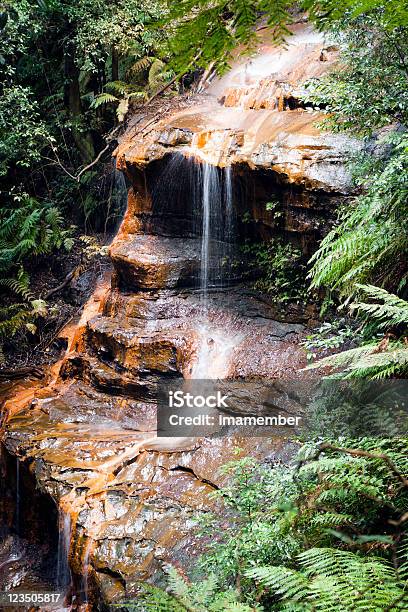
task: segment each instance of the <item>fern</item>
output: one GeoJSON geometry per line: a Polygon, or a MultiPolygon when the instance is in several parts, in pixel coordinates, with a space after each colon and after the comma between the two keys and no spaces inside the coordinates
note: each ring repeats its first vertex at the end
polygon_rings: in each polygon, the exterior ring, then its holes
{"type": "Polygon", "coordinates": [[[386,609],[393,610],[405,610],[408,600],[407,583],[387,560],[371,556],[362,557],[350,551],[338,550],[331,548],[313,548],[298,555],[299,570],[293,570],[282,567],[262,567],[247,571],[247,575],[266,587],[282,601],[284,611],[292,608],[288,606],[301,604],[307,610],[342,610],[350,612],[357,610],[373,611],[386,609]]]}
{"type": "MultiPolygon", "coordinates": [[[[381,342],[375,341],[368,342],[359,347],[345,351],[321,359],[310,365],[306,369],[319,369],[327,367],[343,368],[339,375],[344,378],[360,378],[381,379],[406,375],[408,371],[408,346],[405,339],[392,340],[386,337],[381,342]]],[[[350,309],[366,315],[370,324],[374,321],[380,330],[389,330],[399,326],[403,326],[402,333],[406,333],[406,325],[408,321],[408,302],[385,290],[374,286],[357,284],[358,290],[374,300],[381,300],[381,303],[352,302],[350,309]]]]}
{"type": "Polygon", "coordinates": [[[127,602],[127,606],[135,610],[150,610],[168,612],[256,612],[257,608],[238,601],[238,593],[232,589],[225,591],[217,592],[218,582],[214,575],[210,575],[207,579],[196,583],[191,583],[175,568],[170,565],[164,565],[168,578],[168,592],[146,583],[141,586],[141,594],[136,602],[127,602]]]}
{"type": "Polygon", "coordinates": [[[122,81],[110,81],[105,84],[105,89],[109,91],[110,90],[122,95],[126,94],[131,88],[130,87],[126,82],[122,81]]]}
{"type": "Polygon", "coordinates": [[[103,105],[106,104],[114,102],[118,102],[120,100],[115,96],[107,92],[105,92],[98,94],[93,100],[91,106],[94,108],[98,108],[103,105]]]}
{"type": "Polygon", "coordinates": [[[34,297],[30,290],[29,285],[29,276],[27,272],[20,266],[16,278],[0,278],[0,285],[6,286],[16,294],[23,297],[26,300],[34,299],[34,297]]]}
{"type": "Polygon", "coordinates": [[[384,289],[370,285],[365,285],[357,284],[357,288],[364,293],[371,299],[380,301],[383,303],[375,303],[355,302],[350,305],[350,309],[358,312],[367,314],[371,318],[377,320],[381,328],[389,328],[404,323],[408,324],[408,302],[388,292],[384,289]]]}
{"type": "Polygon", "coordinates": [[[153,62],[155,58],[150,56],[145,56],[133,63],[128,72],[130,76],[131,75],[136,75],[146,70],[150,67],[153,62]]]}
{"type": "Polygon", "coordinates": [[[190,0],[182,0],[171,5],[167,23],[173,34],[169,44],[173,56],[169,65],[176,74],[182,75],[194,66],[206,68],[211,62],[215,62],[219,72],[223,72],[228,69],[233,50],[240,44],[244,44],[250,50],[258,39],[256,26],[260,14],[266,15],[272,36],[276,44],[280,43],[290,35],[288,25],[291,19],[289,12],[290,3],[286,0],[253,0],[249,1],[239,0],[227,3],[216,0],[212,2],[201,0],[197,3],[190,0]]]}
{"type": "Polygon", "coordinates": [[[13,208],[5,208],[1,211],[0,222],[0,287],[13,293],[20,299],[19,303],[15,303],[0,309],[0,348],[3,355],[3,343],[20,332],[36,333],[35,320],[40,316],[45,316],[47,311],[45,302],[41,300],[36,300],[30,288],[30,278],[24,267],[25,261],[34,256],[48,255],[54,250],[62,247],[68,250],[72,247],[72,228],[65,229],[65,221],[60,210],[48,203],[42,203],[26,194],[15,195],[13,208]]]}
{"type": "Polygon", "coordinates": [[[0,220],[0,272],[5,273],[21,262],[27,257],[34,255],[42,255],[50,253],[53,249],[62,247],[65,240],[70,238],[71,229],[64,229],[65,221],[60,211],[49,203],[42,203],[24,193],[15,197],[15,204],[13,208],[6,208],[2,210],[0,220]]]}

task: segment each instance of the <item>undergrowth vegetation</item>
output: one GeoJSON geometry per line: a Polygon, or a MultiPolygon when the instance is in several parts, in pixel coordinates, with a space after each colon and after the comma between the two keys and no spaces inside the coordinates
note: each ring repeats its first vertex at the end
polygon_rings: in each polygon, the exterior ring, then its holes
{"type": "Polygon", "coordinates": [[[306,264],[301,250],[280,238],[273,238],[266,242],[246,242],[241,249],[248,261],[248,270],[249,276],[254,275],[258,277],[253,284],[255,289],[270,295],[278,305],[283,306],[288,303],[298,303],[306,301],[309,294],[307,289],[306,272],[306,264]]]}
{"type": "Polygon", "coordinates": [[[407,605],[408,553],[406,511],[408,500],[408,448],[406,439],[388,438],[343,438],[341,442],[306,443],[299,451],[293,465],[266,465],[247,457],[228,463],[223,469],[229,477],[228,484],[212,495],[219,505],[216,513],[201,519],[201,532],[206,551],[195,571],[197,578],[192,582],[175,568],[168,568],[169,582],[167,591],[146,585],[142,586],[140,599],[131,607],[141,610],[146,609],[202,612],[206,610],[234,611],[263,610],[341,610],[348,611],[405,610],[407,605]],[[208,577],[204,580],[198,579],[200,573],[208,577]]]}
{"type": "MultiPolygon", "coordinates": [[[[155,26],[166,12],[165,2],[103,1],[7,0],[0,4],[0,200],[0,292],[2,299],[0,341],[18,333],[22,343],[24,332],[31,333],[39,310],[33,305],[43,298],[36,279],[43,274],[51,279],[54,270],[61,269],[52,281],[57,287],[69,272],[73,240],[82,234],[97,234],[105,242],[115,230],[126,200],[126,185],[109,158],[115,145],[115,134],[133,99],[133,92],[139,92],[140,104],[170,78],[165,64],[168,53],[162,30],[155,26]],[[109,93],[117,102],[117,114],[103,98],[109,93]],[[67,269],[58,264],[66,258],[67,269]]],[[[68,304],[67,317],[72,312],[68,304]]]]}

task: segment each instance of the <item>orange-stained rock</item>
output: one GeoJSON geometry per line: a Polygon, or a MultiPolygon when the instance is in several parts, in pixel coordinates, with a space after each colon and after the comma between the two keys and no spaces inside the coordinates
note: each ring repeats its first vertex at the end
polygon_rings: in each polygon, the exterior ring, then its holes
{"type": "Polygon", "coordinates": [[[101,359],[118,365],[127,370],[136,374],[154,372],[181,374],[186,357],[191,341],[185,331],[160,328],[160,325],[156,325],[151,329],[139,324],[134,325],[134,320],[125,319],[119,320],[100,316],[88,322],[88,342],[91,348],[99,354],[101,359]]]}
{"type": "Polygon", "coordinates": [[[215,165],[225,166],[245,163],[254,168],[270,169],[280,174],[289,183],[301,185],[307,189],[346,194],[352,190],[351,178],[346,166],[352,152],[356,151],[361,145],[350,137],[321,132],[316,124],[324,118],[323,112],[306,108],[302,101],[305,91],[305,83],[310,79],[319,78],[331,70],[337,60],[337,47],[326,45],[323,37],[308,24],[300,23],[290,27],[293,33],[284,49],[274,46],[267,31],[260,33],[260,47],[250,56],[237,52],[231,70],[223,77],[213,80],[204,95],[177,99],[173,111],[170,104],[162,117],[151,126],[151,117],[136,115],[130,120],[128,129],[121,138],[116,153],[118,162],[127,167],[145,167],[150,163],[172,153],[194,156],[215,165]],[[239,132],[242,136],[239,142],[230,136],[239,132]]]}
{"type": "Polygon", "coordinates": [[[141,232],[143,228],[143,225],[139,215],[150,211],[151,204],[146,193],[143,194],[135,193],[134,189],[129,188],[126,212],[121,224],[119,232],[116,238],[116,240],[122,236],[126,236],[128,234],[135,234],[141,232]]]}

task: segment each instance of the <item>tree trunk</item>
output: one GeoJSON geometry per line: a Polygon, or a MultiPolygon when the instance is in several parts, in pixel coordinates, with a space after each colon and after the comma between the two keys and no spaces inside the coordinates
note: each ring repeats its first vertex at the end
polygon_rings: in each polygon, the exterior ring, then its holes
{"type": "Polygon", "coordinates": [[[65,105],[73,116],[77,116],[81,114],[82,110],[79,80],[80,72],[75,63],[75,59],[73,45],[69,45],[65,50],[64,57],[65,86],[64,88],[64,99],[65,105]]]}
{"type": "MultiPolygon", "coordinates": [[[[80,71],[75,62],[75,55],[74,46],[71,44],[66,47],[64,51],[64,71],[65,75],[64,98],[65,105],[73,119],[80,121],[82,117],[82,108],[80,86],[79,79],[80,75],[80,71]]],[[[73,138],[78,149],[79,154],[83,163],[90,163],[95,155],[94,145],[92,136],[90,132],[83,132],[75,126],[72,130],[73,138]]]]}
{"type": "Polygon", "coordinates": [[[111,75],[112,81],[118,81],[119,79],[119,55],[116,48],[112,46],[111,60],[112,66],[111,71],[111,75]]]}

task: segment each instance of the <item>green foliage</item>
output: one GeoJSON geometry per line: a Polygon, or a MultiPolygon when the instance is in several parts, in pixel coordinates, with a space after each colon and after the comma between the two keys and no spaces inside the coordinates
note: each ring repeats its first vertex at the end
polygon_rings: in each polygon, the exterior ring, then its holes
{"type": "Polygon", "coordinates": [[[405,343],[398,341],[389,341],[382,347],[378,342],[372,341],[361,346],[333,355],[323,358],[308,366],[309,369],[320,369],[325,367],[338,368],[342,369],[338,376],[346,378],[363,378],[380,379],[398,376],[400,377],[406,374],[408,370],[408,349],[405,343]]]}
{"type": "Polygon", "coordinates": [[[13,164],[21,168],[28,168],[34,163],[41,159],[41,149],[50,144],[51,136],[45,122],[41,119],[38,104],[35,100],[30,88],[18,85],[3,88],[0,98],[0,176],[5,176],[13,164]]]}
{"type": "Polygon", "coordinates": [[[326,126],[335,131],[349,130],[362,136],[371,136],[377,129],[391,124],[396,121],[405,123],[408,116],[408,99],[402,92],[406,89],[408,73],[404,58],[407,52],[408,34],[404,28],[387,29],[384,19],[384,12],[361,16],[357,19],[350,14],[343,14],[343,18],[332,26],[334,36],[340,46],[341,52],[341,65],[322,79],[311,80],[307,85],[306,101],[325,106],[330,115],[326,119],[326,126]]]}
{"type": "MultiPolygon", "coordinates": [[[[380,610],[402,610],[406,608],[408,568],[405,512],[408,501],[408,444],[406,439],[343,438],[341,447],[331,442],[307,443],[299,451],[296,463],[292,466],[262,465],[249,458],[240,459],[225,466],[224,470],[230,477],[228,484],[214,494],[218,502],[223,502],[225,508],[204,523],[202,536],[207,548],[200,565],[210,577],[193,585],[174,570],[168,587],[176,601],[158,589],[147,587],[143,604],[146,609],[165,609],[166,601],[177,607],[168,606],[169,610],[195,610],[192,597],[184,609],[187,594],[212,591],[210,602],[215,602],[227,592],[235,594],[236,600],[252,609],[275,610],[365,610],[369,612],[380,610]],[[239,591],[234,590],[232,584],[239,584],[239,591]],[[155,607],[157,600],[162,607],[155,607]]],[[[225,606],[213,609],[225,610],[236,609],[225,606]]]]}
{"type": "Polygon", "coordinates": [[[306,348],[308,361],[312,359],[321,351],[339,348],[351,340],[356,340],[356,330],[346,324],[341,320],[336,320],[332,322],[325,322],[312,333],[307,336],[301,343],[306,348]]]}
{"type": "Polygon", "coordinates": [[[3,344],[22,330],[27,331],[34,335],[37,329],[34,322],[39,316],[44,317],[47,313],[47,305],[45,301],[40,299],[35,299],[29,287],[29,276],[21,266],[14,278],[0,278],[0,287],[6,287],[14,293],[19,299],[24,301],[16,302],[6,306],[0,306],[0,365],[3,365],[5,361],[3,350],[3,344]]]}
{"type": "Polygon", "coordinates": [[[176,74],[183,74],[194,66],[206,67],[214,60],[220,73],[226,70],[233,50],[238,44],[244,44],[250,49],[257,40],[257,27],[260,14],[265,15],[276,43],[282,42],[289,33],[287,26],[289,20],[288,9],[293,2],[286,0],[253,0],[249,1],[235,0],[228,2],[201,0],[197,3],[190,0],[182,0],[177,3],[169,3],[169,14],[167,20],[167,24],[171,37],[169,45],[172,55],[172,66],[176,74]]]}
{"type": "MultiPolygon", "coordinates": [[[[72,228],[65,229],[65,222],[60,211],[49,203],[41,203],[27,194],[13,194],[13,207],[0,209],[0,288],[9,292],[16,297],[19,301],[0,308],[0,346],[18,332],[24,330],[35,334],[36,328],[34,321],[40,316],[46,316],[46,305],[43,300],[35,298],[30,288],[29,277],[23,266],[29,258],[50,254],[55,249],[63,248],[69,250],[73,247],[72,228]]],[[[0,350],[2,356],[4,351],[0,350]]]]}
{"type": "Polygon", "coordinates": [[[298,571],[282,567],[260,567],[248,572],[249,576],[278,596],[282,604],[280,610],[342,610],[352,612],[358,610],[375,611],[380,609],[405,610],[407,605],[406,581],[408,577],[407,571],[398,573],[390,561],[373,556],[362,557],[352,552],[327,548],[313,548],[300,554],[297,559],[300,567],[298,571]]]}
{"type": "MultiPolygon", "coordinates": [[[[169,1],[169,13],[165,22],[171,35],[169,46],[173,55],[172,65],[177,74],[182,74],[189,70],[193,65],[207,67],[211,62],[215,62],[219,73],[226,70],[234,48],[241,44],[250,50],[256,43],[258,34],[257,26],[261,17],[266,20],[276,43],[282,43],[291,35],[288,26],[292,22],[294,12],[305,9],[317,26],[323,29],[339,29],[339,24],[353,23],[363,17],[371,19],[381,19],[381,24],[388,35],[392,37],[395,28],[407,27],[408,23],[408,10],[406,4],[393,0],[386,2],[379,0],[343,0],[339,3],[334,0],[304,0],[299,3],[286,0],[280,0],[273,2],[269,0],[253,0],[245,2],[238,0],[227,2],[201,0],[197,3],[190,0],[183,0],[176,4],[169,1]]],[[[360,27],[355,29],[355,37],[362,34],[360,27]]],[[[374,52],[371,47],[368,52],[374,52]]]]}
{"type": "Polygon", "coordinates": [[[408,433],[408,413],[404,407],[406,394],[406,388],[405,381],[373,381],[365,377],[361,378],[355,377],[350,381],[340,377],[337,381],[333,376],[323,378],[313,392],[312,400],[306,404],[303,417],[304,429],[301,436],[311,438],[320,438],[328,434],[338,437],[380,436],[395,437],[408,433]]]}
{"type": "MultiPolygon", "coordinates": [[[[129,103],[132,98],[146,101],[149,97],[159,90],[173,74],[166,69],[166,65],[160,59],[149,60],[147,66],[149,68],[148,72],[147,85],[143,86],[138,86],[121,81],[106,82],[105,89],[113,91],[118,95],[114,95],[106,91],[96,96],[91,103],[91,107],[96,108],[108,103],[117,103],[116,114],[119,122],[123,122],[129,107],[129,103]]],[[[140,72],[145,64],[146,58],[144,58],[137,66],[137,63],[132,66],[132,72],[140,72]]]]}
{"type": "Polygon", "coordinates": [[[268,242],[254,243],[247,242],[241,249],[248,259],[249,273],[260,276],[253,286],[258,290],[273,295],[280,304],[288,302],[297,302],[306,299],[306,270],[301,251],[289,243],[275,237],[268,242]]]}
{"type": "Polygon", "coordinates": [[[384,289],[370,285],[358,285],[358,288],[369,298],[373,300],[379,300],[383,303],[374,303],[358,302],[350,304],[350,309],[368,315],[370,319],[374,319],[377,323],[380,329],[388,329],[403,324],[408,325],[408,302],[388,292],[384,289]]]}
{"type": "Polygon", "coordinates": [[[100,69],[100,65],[105,62],[113,47],[121,58],[127,58],[134,63],[154,51],[160,46],[165,48],[165,40],[162,32],[154,27],[155,23],[159,17],[163,17],[165,13],[164,3],[155,0],[147,2],[132,0],[117,0],[110,2],[103,0],[79,0],[79,2],[69,2],[67,7],[64,11],[75,26],[73,41],[77,50],[77,60],[81,70],[96,72],[100,69]]]}
{"type": "Polygon", "coordinates": [[[376,159],[376,173],[371,166],[371,178],[367,175],[366,192],[342,212],[339,224],[323,239],[318,250],[310,260],[313,265],[311,273],[313,287],[325,286],[337,290],[343,295],[351,295],[356,293],[359,283],[374,282],[378,284],[398,285],[404,272],[408,252],[406,203],[408,196],[408,140],[404,133],[393,136],[393,146],[386,160],[381,163],[376,159]]]}
{"type": "Polygon", "coordinates": [[[23,262],[28,256],[48,255],[54,248],[64,248],[68,251],[73,245],[71,228],[65,229],[65,223],[61,212],[49,203],[42,203],[24,193],[13,196],[13,208],[5,208],[0,211],[1,226],[0,231],[0,273],[5,274],[16,265],[23,262]]]}
{"type": "Polygon", "coordinates": [[[143,583],[137,602],[126,602],[126,607],[131,610],[152,610],[156,612],[256,612],[257,608],[239,602],[237,592],[233,589],[217,592],[218,585],[215,576],[211,575],[206,579],[198,583],[192,583],[171,565],[164,567],[168,577],[168,592],[148,584],[143,583]]]}
{"type": "Polygon", "coordinates": [[[399,333],[386,336],[380,341],[373,339],[356,348],[323,358],[308,367],[311,368],[333,367],[342,369],[339,376],[350,378],[366,378],[379,379],[405,376],[408,372],[408,348],[407,343],[408,303],[383,289],[369,285],[357,285],[358,289],[372,299],[381,301],[381,303],[354,302],[349,306],[353,310],[368,316],[371,331],[374,323],[378,330],[399,333]]]}
{"type": "Polygon", "coordinates": [[[265,208],[268,212],[273,212],[273,215],[274,219],[278,219],[283,216],[283,213],[281,209],[281,203],[277,200],[273,200],[266,203],[265,208]]]}
{"type": "Polygon", "coordinates": [[[302,7],[310,12],[310,16],[321,28],[329,28],[348,20],[352,22],[359,17],[363,15],[376,16],[380,15],[385,29],[390,30],[399,27],[404,27],[408,26],[408,8],[405,1],[391,0],[303,0],[302,7]]]}

